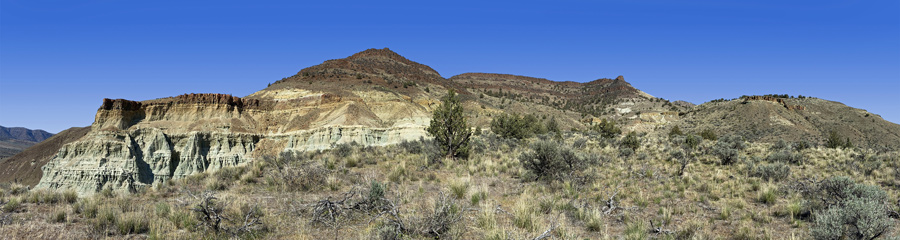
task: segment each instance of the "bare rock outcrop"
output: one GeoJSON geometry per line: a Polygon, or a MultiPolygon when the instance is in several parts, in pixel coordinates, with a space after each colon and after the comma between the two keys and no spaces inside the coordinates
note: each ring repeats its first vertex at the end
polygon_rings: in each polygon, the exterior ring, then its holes
{"type": "Polygon", "coordinates": [[[770,96],[760,96],[756,95],[758,96],[743,96],[742,99],[744,102],[753,101],[767,101],[774,102],[780,104],[784,107],[789,110],[803,110],[806,108],[805,107],[798,105],[791,105],[786,102],[783,98],[778,98],[770,96]]]}

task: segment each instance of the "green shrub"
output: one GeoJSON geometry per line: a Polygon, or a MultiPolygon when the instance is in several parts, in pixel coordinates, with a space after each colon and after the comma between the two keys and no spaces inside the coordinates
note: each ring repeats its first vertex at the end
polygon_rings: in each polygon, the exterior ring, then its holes
{"type": "Polygon", "coordinates": [[[359,145],[355,142],[351,142],[353,143],[346,143],[338,144],[334,145],[332,151],[336,157],[343,158],[345,158],[349,156],[353,153],[355,145],[359,145]]]}
{"type": "Polygon", "coordinates": [[[825,143],[825,147],[830,148],[852,148],[852,144],[849,138],[841,138],[841,136],[836,132],[838,131],[831,131],[830,130],[829,135],[826,139],[825,143]]]}
{"type": "Polygon", "coordinates": [[[803,155],[799,153],[795,153],[788,150],[779,150],[781,151],[774,152],[768,155],[766,158],[767,161],[776,162],[780,162],[800,165],[805,162],[803,155]]]}
{"type": "Polygon", "coordinates": [[[776,152],[790,150],[790,146],[782,139],[781,139],[775,143],[770,149],[771,151],[776,152]]]}
{"type": "Polygon", "coordinates": [[[21,206],[21,201],[17,198],[11,198],[10,200],[3,205],[2,210],[7,213],[14,212],[18,211],[18,210],[21,206]]]}
{"type": "Polygon", "coordinates": [[[735,135],[728,135],[724,137],[719,139],[715,145],[712,150],[714,155],[720,158],[722,165],[729,165],[734,163],[738,161],[740,157],[740,151],[744,149],[746,146],[742,137],[735,135]]]}
{"type": "Polygon", "coordinates": [[[530,150],[523,153],[519,156],[519,160],[522,164],[524,168],[532,173],[539,179],[556,179],[576,169],[580,169],[584,162],[583,158],[577,155],[570,149],[566,147],[561,147],[555,142],[544,140],[533,143],[530,150]]]}
{"type": "Polygon", "coordinates": [[[546,129],[535,116],[531,115],[520,116],[516,114],[503,114],[493,118],[490,125],[491,127],[491,131],[503,138],[525,139],[533,136],[536,134],[541,134],[546,133],[546,129]]]}
{"type": "Polygon", "coordinates": [[[560,131],[559,125],[555,117],[552,117],[547,121],[546,126],[546,131],[552,133],[559,133],[560,131]]]}
{"type": "Polygon", "coordinates": [[[852,239],[873,239],[888,231],[891,221],[886,212],[887,193],[876,186],[856,183],[847,177],[832,177],[816,184],[803,193],[807,203],[806,209],[813,214],[814,224],[810,229],[810,235],[816,239],[841,239],[846,237],[852,239]]]}
{"type": "Polygon", "coordinates": [[[591,129],[600,133],[602,137],[607,138],[612,138],[620,134],[621,134],[621,129],[617,127],[614,121],[610,121],[606,119],[602,119],[600,123],[591,129]]]}
{"type": "Polygon", "coordinates": [[[708,129],[705,129],[700,132],[700,136],[704,139],[708,140],[715,141],[718,139],[717,135],[712,130],[708,129]]]}
{"type": "Polygon", "coordinates": [[[848,200],[840,207],[836,207],[815,213],[815,219],[814,224],[810,229],[810,235],[816,239],[843,239],[845,236],[851,239],[874,239],[885,233],[892,225],[891,220],[885,213],[885,208],[884,204],[873,199],[865,198],[853,198],[848,200]]]}
{"type": "Polygon", "coordinates": [[[697,135],[689,135],[685,137],[684,141],[684,145],[689,149],[696,149],[702,141],[702,137],[697,135]]]}
{"type": "Polygon", "coordinates": [[[670,138],[672,137],[684,135],[680,128],[678,126],[674,126],[669,132],[668,134],[670,138]]]}
{"type": "Polygon", "coordinates": [[[640,146],[640,140],[637,136],[635,132],[630,132],[623,138],[622,143],[622,145],[631,149],[635,152],[640,146]]]}
{"type": "Polygon", "coordinates": [[[792,144],[792,148],[796,151],[801,151],[805,149],[814,147],[814,145],[808,141],[802,140],[792,144]]]}
{"type": "Polygon", "coordinates": [[[787,178],[790,174],[790,167],[782,162],[777,162],[772,164],[756,165],[750,165],[750,176],[757,177],[767,180],[780,181],[787,178]]]}

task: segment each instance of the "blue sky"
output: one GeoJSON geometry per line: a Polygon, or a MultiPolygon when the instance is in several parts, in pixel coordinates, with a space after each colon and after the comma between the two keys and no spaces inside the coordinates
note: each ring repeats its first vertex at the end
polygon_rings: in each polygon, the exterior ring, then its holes
{"type": "Polygon", "coordinates": [[[0,125],[29,127],[57,132],[69,127],[90,125],[102,98],[151,99],[188,93],[227,93],[243,96],[264,88],[266,84],[328,59],[342,58],[366,49],[388,47],[410,59],[431,66],[445,77],[468,72],[495,72],[539,77],[560,81],[585,81],[622,75],[637,88],[658,97],[699,103],[718,98],[732,98],[747,94],[789,93],[820,97],[867,110],[896,123],[900,121],[900,2],[894,1],[528,1],[493,2],[435,1],[386,2],[320,1],[311,4],[300,1],[190,1],[74,1],[0,0],[0,125]]]}

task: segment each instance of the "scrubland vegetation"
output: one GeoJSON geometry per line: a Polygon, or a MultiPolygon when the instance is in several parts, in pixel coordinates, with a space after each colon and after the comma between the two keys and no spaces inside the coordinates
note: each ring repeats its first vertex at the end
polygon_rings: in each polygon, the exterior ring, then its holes
{"type": "Polygon", "coordinates": [[[79,197],[73,192],[55,192],[28,189],[17,185],[4,186],[0,200],[0,233],[9,238],[108,238],[193,239],[199,238],[286,239],[544,239],[810,239],[862,239],[898,237],[900,158],[896,152],[882,153],[852,148],[826,148],[805,143],[748,143],[739,136],[727,135],[711,141],[692,134],[675,134],[663,136],[618,134],[608,138],[596,131],[536,135],[525,139],[505,138],[487,131],[470,139],[470,158],[450,160],[430,139],[383,147],[366,147],[345,143],[325,152],[285,152],[276,156],[264,156],[249,164],[175,180],[132,193],[104,190],[92,196],[79,197]]]}

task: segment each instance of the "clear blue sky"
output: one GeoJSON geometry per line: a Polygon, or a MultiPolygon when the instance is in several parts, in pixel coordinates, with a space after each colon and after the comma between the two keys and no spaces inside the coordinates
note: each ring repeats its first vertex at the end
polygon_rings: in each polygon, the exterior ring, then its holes
{"type": "Polygon", "coordinates": [[[342,58],[364,49],[388,47],[410,59],[431,66],[445,77],[468,72],[496,72],[581,82],[622,75],[636,87],[657,97],[701,103],[716,98],[732,98],[747,94],[787,93],[820,97],[879,114],[892,123],[900,121],[900,1],[728,1],[514,1],[498,3],[450,1],[373,2],[323,1],[312,3],[261,1],[80,1],[0,0],[0,125],[42,129],[52,132],[90,124],[103,97],[143,100],[195,92],[227,93],[243,96],[264,88],[266,84],[328,59],[342,58]]]}

